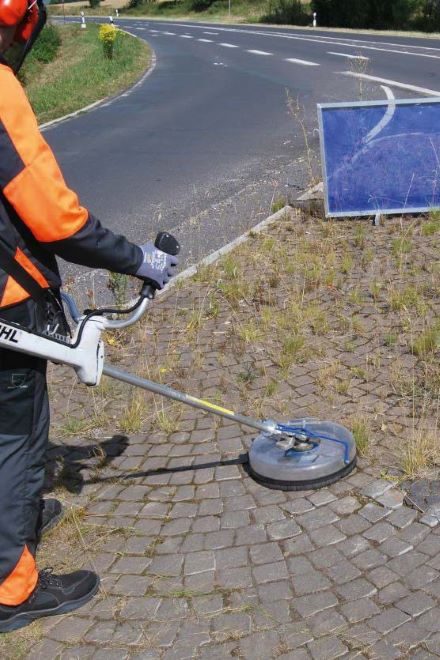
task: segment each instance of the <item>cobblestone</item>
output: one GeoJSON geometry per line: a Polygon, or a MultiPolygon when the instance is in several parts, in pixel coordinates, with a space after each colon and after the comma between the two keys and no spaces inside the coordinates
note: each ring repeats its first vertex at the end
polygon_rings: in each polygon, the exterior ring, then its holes
{"type": "Polygon", "coordinates": [[[301,534],[301,529],[298,525],[294,520],[283,520],[285,521],[275,522],[267,526],[267,532],[269,539],[274,540],[280,540],[294,537],[295,536],[301,534]]]}
{"type": "Polygon", "coordinates": [[[350,623],[357,623],[380,613],[379,607],[369,598],[366,597],[359,600],[349,602],[341,608],[342,613],[345,615],[350,623]]]}
{"type": "Polygon", "coordinates": [[[387,516],[391,511],[391,510],[373,503],[368,503],[359,511],[360,515],[367,519],[371,523],[375,523],[387,516]]]}
{"type": "Polygon", "coordinates": [[[410,618],[408,615],[395,608],[389,608],[384,610],[370,621],[369,620],[369,625],[382,634],[386,634],[407,622],[410,618]]]}
{"type": "Polygon", "coordinates": [[[363,578],[359,578],[340,586],[336,589],[337,593],[345,600],[350,601],[373,596],[377,591],[376,587],[363,578]]]}
{"type": "Polygon", "coordinates": [[[340,640],[333,636],[329,636],[309,643],[307,646],[314,660],[333,660],[341,657],[347,653],[348,649],[340,640]]]}

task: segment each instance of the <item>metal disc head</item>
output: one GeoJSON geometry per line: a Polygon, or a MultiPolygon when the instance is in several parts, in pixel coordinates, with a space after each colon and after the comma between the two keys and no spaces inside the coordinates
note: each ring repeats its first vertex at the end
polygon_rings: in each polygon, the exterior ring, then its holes
{"type": "Polygon", "coordinates": [[[304,450],[304,441],[296,449],[287,449],[279,444],[280,435],[264,432],[255,438],[249,451],[247,469],[249,474],[259,483],[269,488],[280,490],[303,490],[320,488],[331,484],[350,473],[356,465],[356,444],[351,432],[343,426],[330,421],[308,420],[292,420],[289,425],[303,428],[306,436],[308,431],[314,435],[309,450],[304,450]]]}

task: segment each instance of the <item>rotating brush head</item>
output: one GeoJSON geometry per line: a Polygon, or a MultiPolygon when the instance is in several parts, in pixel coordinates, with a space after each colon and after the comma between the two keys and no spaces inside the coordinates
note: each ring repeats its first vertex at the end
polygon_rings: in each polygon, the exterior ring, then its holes
{"type": "Polygon", "coordinates": [[[269,488],[289,491],[315,489],[330,485],[350,473],[356,465],[356,445],[352,434],[345,427],[328,421],[306,420],[295,420],[286,425],[277,425],[282,434],[264,432],[255,438],[248,455],[247,471],[257,482],[269,488]]]}

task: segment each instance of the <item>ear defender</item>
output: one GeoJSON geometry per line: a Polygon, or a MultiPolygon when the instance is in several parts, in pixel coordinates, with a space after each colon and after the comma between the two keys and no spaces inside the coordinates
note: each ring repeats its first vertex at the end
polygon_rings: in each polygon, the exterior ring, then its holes
{"type": "Polygon", "coordinates": [[[0,0],[0,26],[11,27],[20,24],[25,17],[28,10],[28,0],[0,0]]]}
{"type": "MultiPolygon", "coordinates": [[[[22,43],[27,42],[33,34],[39,20],[39,11],[37,1],[33,0],[28,4],[26,0],[12,0],[20,3],[24,2],[27,6],[23,20],[19,23],[15,37],[15,41],[22,43]]],[[[7,2],[9,0],[2,0],[7,2]]]]}

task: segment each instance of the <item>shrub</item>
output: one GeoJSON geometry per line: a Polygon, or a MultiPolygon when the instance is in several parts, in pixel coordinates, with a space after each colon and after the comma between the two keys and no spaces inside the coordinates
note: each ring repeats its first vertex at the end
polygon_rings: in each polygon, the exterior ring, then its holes
{"type": "Polygon", "coordinates": [[[91,8],[95,8],[99,6],[100,4],[100,0],[89,0],[89,4],[91,8]]]}
{"type": "Polygon", "coordinates": [[[61,39],[59,29],[55,26],[49,24],[43,29],[32,50],[32,57],[36,60],[43,63],[48,63],[54,60],[61,44],[61,39]]]}
{"type": "Polygon", "coordinates": [[[310,21],[310,16],[306,13],[300,0],[276,0],[274,3],[270,2],[268,14],[262,17],[262,22],[273,23],[278,23],[300,25],[307,25],[310,21]]]}
{"type": "Polygon", "coordinates": [[[102,24],[99,29],[99,38],[103,45],[104,56],[108,59],[113,59],[113,54],[115,41],[117,37],[118,31],[116,27],[112,24],[102,24]]]}
{"type": "Polygon", "coordinates": [[[319,25],[355,28],[375,28],[380,29],[403,28],[411,27],[420,9],[430,4],[439,4],[439,0],[386,0],[386,3],[382,0],[312,0],[313,10],[317,12],[319,25]]]}
{"type": "Polygon", "coordinates": [[[416,26],[423,30],[432,31],[440,31],[440,0],[425,0],[421,11],[415,22],[416,26]]]}
{"type": "Polygon", "coordinates": [[[212,5],[214,0],[190,0],[189,5],[189,10],[197,12],[201,12],[207,10],[212,5]]]}

